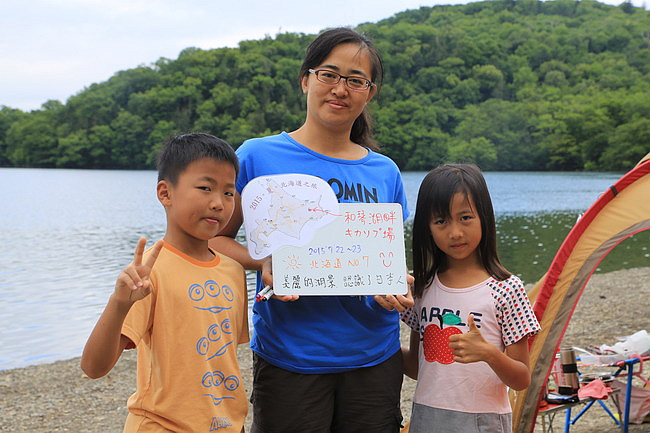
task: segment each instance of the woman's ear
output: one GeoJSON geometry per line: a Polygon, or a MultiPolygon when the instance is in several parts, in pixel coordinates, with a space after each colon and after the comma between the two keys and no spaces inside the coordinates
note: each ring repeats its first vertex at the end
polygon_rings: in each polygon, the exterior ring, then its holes
{"type": "Polygon", "coordinates": [[[305,74],[301,79],[301,88],[303,92],[303,94],[307,94],[308,84],[308,79],[310,74],[305,74]]]}
{"type": "Polygon", "coordinates": [[[373,85],[374,86],[370,86],[366,103],[369,103],[377,92],[377,87],[373,85]]]}
{"type": "Polygon", "coordinates": [[[171,206],[171,200],[172,202],[171,193],[171,186],[169,182],[165,180],[160,180],[157,185],[157,195],[158,199],[165,208],[171,206]]]}

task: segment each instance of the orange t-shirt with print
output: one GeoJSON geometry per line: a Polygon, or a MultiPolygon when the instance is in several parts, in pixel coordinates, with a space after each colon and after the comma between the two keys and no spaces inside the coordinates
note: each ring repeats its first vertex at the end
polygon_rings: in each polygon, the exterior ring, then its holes
{"type": "Polygon", "coordinates": [[[236,356],[237,344],[249,342],[245,271],[237,262],[216,252],[214,260],[207,262],[197,261],[165,242],[151,273],[152,293],[132,306],[123,324],[122,333],[134,343],[137,349],[137,387],[127,404],[129,412],[123,432],[207,432],[240,433],[247,413],[248,405],[236,356]]]}

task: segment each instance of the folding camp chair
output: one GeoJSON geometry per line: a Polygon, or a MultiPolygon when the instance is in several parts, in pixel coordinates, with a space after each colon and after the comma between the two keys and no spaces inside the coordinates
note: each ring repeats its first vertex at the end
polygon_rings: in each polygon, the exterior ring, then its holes
{"type": "MultiPolygon", "coordinates": [[[[643,357],[636,355],[623,361],[617,362],[611,366],[618,368],[614,376],[620,378],[628,377],[625,386],[625,400],[623,408],[623,413],[622,432],[627,433],[630,420],[630,413],[634,398],[634,405],[640,413],[633,414],[635,418],[647,414],[650,409],[650,380],[643,377],[643,367],[644,361],[650,360],[650,356],[643,357]],[[635,376],[644,383],[644,387],[638,387],[631,385],[635,376]],[[634,370],[638,364],[637,371],[634,370]]],[[[617,397],[614,400],[620,412],[620,403],[617,397]]]]}

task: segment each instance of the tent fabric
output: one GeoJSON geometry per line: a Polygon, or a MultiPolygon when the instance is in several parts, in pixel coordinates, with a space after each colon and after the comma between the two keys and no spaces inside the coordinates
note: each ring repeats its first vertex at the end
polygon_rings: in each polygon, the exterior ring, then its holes
{"type": "Polygon", "coordinates": [[[513,433],[531,433],[534,427],[543,386],[549,375],[554,358],[574,310],[588,280],[600,262],[616,245],[636,233],[650,229],[650,152],[636,167],[622,177],[598,198],[573,227],[560,247],[547,272],[529,294],[536,315],[542,327],[540,333],[529,339],[530,355],[531,385],[525,390],[513,394],[513,433]]]}

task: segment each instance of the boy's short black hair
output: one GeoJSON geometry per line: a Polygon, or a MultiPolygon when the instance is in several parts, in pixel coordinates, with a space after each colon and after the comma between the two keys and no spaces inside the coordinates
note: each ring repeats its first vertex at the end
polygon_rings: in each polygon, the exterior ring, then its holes
{"type": "Polygon", "coordinates": [[[239,170],[239,164],[238,159],[233,149],[227,142],[212,135],[204,133],[189,133],[170,136],[164,143],[157,157],[158,181],[165,180],[175,185],[180,175],[190,163],[203,158],[209,158],[230,163],[233,167],[235,171],[235,177],[237,177],[239,170]]]}

